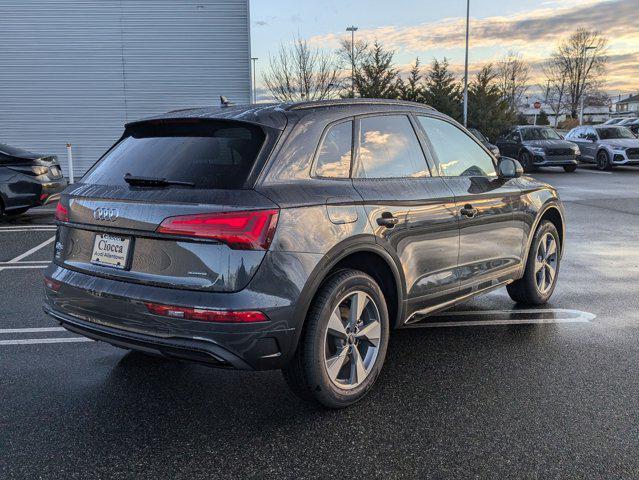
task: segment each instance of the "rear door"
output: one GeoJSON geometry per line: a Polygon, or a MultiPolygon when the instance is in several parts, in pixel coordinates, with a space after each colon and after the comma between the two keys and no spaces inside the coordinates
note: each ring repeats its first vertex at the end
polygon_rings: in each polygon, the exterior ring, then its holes
{"type": "Polygon", "coordinates": [[[514,213],[524,207],[521,203],[521,192],[516,179],[501,179],[497,177],[495,160],[474,138],[452,123],[435,117],[419,116],[419,121],[425,132],[437,162],[439,173],[454,193],[460,238],[458,275],[460,279],[461,295],[488,288],[517,276],[522,258],[525,235],[523,227],[515,222],[514,213]]]}
{"type": "Polygon", "coordinates": [[[187,289],[217,291],[235,291],[245,287],[265,255],[260,236],[277,217],[277,205],[251,188],[251,181],[278,133],[254,125],[228,121],[164,122],[157,124],[142,124],[129,128],[122,139],[75,185],[63,197],[61,203],[69,219],[60,227],[55,252],[55,261],[66,268],[118,280],[187,289]]]}
{"type": "Polygon", "coordinates": [[[459,287],[459,281],[455,274],[458,252],[458,233],[454,202],[451,190],[441,178],[433,177],[423,149],[419,141],[416,126],[412,118],[405,114],[392,114],[360,117],[356,121],[356,153],[352,176],[354,186],[363,199],[366,212],[379,243],[395,256],[401,265],[405,279],[409,313],[440,303],[445,299],[456,297],[459,287]]]}

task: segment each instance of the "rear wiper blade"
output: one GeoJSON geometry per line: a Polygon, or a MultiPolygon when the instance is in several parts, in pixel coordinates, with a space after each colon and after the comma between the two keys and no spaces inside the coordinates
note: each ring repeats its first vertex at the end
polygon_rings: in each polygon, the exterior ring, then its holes
{"type": "Polygon", "coordinates": [[[192,182],[173,180],[164,178],[148,177],[138,176],[134,176],[127,173],[123,177],[126,182],[131,185],[148,186],[155,186],[162,187],[172,185],[190,186],[194,186],[196,184],[192,182]]]}

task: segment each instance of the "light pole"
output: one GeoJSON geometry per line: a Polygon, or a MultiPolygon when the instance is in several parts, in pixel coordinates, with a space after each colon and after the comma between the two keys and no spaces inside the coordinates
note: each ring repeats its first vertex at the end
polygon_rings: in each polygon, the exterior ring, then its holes
{"type": "MultiPolygon", "coordinates": [[[[579,120],[580,127],[583,123],[584,109],[584,104],[586,93],[586,78],[584,78],[584,87],[581,93],[581,104],[579,120]]],[[[593,46],[585,46],[582,51],[582,63],[581,67],[585,76],[585,66],[587,51],[589,50],[593,50],[596,48],[593,46]]]]}
{"type": "Polygon", "coordinates": [[[463,120],[464,126],[467,126],[468,108],[468,67],[469,45],[469,18],[470,0],[467,0],[466,29],[466,38],[465,61],[464,90],[463,99],[463,120]]]}
{"type": "Polygon", "coordinates": [[[354,56],[355,52],[354,43],[354,34],[358,29],[358,27],[352,25],[352,26],[346,28],[346,32],[351,32],[351,52],[352,74],[352,82],[351,95],[354,99],[355,80],[354,76],[355,64],[355,60],[354,56]]]}
{"type": "Polygon", "coordinates": [[[258,57],[253,57],[251,58],[252,62],[252,86],[253,86],[252,90],[253,104],[257,103],[256,100],[256,62],[258,59],[258,57]]]}

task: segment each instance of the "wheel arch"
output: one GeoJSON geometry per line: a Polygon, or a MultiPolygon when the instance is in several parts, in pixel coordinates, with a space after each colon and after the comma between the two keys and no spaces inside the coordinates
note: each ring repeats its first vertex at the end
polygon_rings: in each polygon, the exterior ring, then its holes
{"type": "Polygon", "coordinates": [[[339,244],[332,248],[317,265],[309,276],[312,280],[305,285],[300,294],[300,299],[293,315],[301,319],[295,340],[296,346],[306,326],[306,316],[314,298],[328,277],[339,270],[350,268],[362,271],[374,278],[379,285],[386,298],[389,316],[389,322],[392,327],[400,326],[405,310],[404,300],[405,294],[405,281],[402,270],[398,265],[399,260],[394,258],[389,252],[375,242],[374,238],[367,239],[351,240],[339,244]]]}
{"type": "Polygon", "coordinates": [[[531,228],[530,233],[527,240],[527,244],[524,259],[528,258],[529,253],[534,236],[540,223],[544,220],[548,220],[555,225],[559,235],[560,250],[560,254],[562,257],[565,243],[565,224],[564,215],[560,203],[552,202],[543,207],[538,213],[534,223],[531,228]]]}

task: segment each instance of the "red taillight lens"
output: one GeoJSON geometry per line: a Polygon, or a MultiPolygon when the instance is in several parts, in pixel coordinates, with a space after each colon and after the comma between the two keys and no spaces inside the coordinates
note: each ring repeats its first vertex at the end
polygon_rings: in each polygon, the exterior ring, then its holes
{"type": "Polygon", "coordinates": [[[61,202],[58,202],[55,213],[55,219],[61,222],[69,222],[68,209],[63,206],[61,202]]]}
{"type": "Polygon", "coordinates": [[[44,280],[45,286],[50,289],[54,291],[58,291],[61,287],[61,284],[49,278],[45,277],[44,280]]]}
{"type": "Polygon", "coordinates": [[[146,303],[145,305],[150,313],[157,315],[181,319],[223,323],[248,323],[265,322],[269,320],[262,312],[256,311],[241,311],[219,310],[212,310],[184,307],[164,305],[160,304],[146,303]]]}
{"type": "Polygon", "coordinates": [[[175,235],[214,239],[225,243],[234,249],[247,250],[268,250],[274,234],[278,217],[278,210],[257,210],[250,211],[189,215],[166,218],[156,230],[159,233],[171,234],[175,235]]]}

